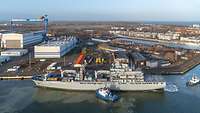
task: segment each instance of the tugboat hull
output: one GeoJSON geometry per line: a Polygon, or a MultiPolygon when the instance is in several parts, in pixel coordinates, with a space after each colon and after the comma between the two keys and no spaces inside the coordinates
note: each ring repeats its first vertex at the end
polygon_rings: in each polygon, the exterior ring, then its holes
{"type": "Polygon", "coordinates": [[[200,83],[200,82],[194,83],[188,82],[187,81],[186,86],[194,86],[200,83]]]}
{"type": "Polygon", "coordinates": [[[200,83],[200,80],[197,76],[193,76],[191,80],[190,80],[185,84],[188,86],[192,86],[196,85],[200,83]]]}
{"type": "Polygon", "coordinates": [[[98,88],[98,90],[96,90],[96,97],[100,99],[106,101],[108,101],[117,102],[115,101],[119,100],[119,96],[115,95],[111,94],[113,95],[108,95],[104,96],[99,93],[100,88],[99,90],[98,88]]]}

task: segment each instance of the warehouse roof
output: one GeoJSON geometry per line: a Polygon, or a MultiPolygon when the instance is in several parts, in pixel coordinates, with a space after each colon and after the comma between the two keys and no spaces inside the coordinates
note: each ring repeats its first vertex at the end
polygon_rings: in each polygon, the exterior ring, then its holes
{"type": "Polygon", "coordinates": [[[116,58],[126,58],[127,59],[128,58],[126,54],[126,52],[116,52],[115,55],[116,58]]]}
{"type": "Polygon", "coordinates": [[[136,61],[143,61],[147,59],[141,54],[137,52],[135,52],[131,54],[131,57],[136,61]]]}
{"type": "Polygon", "coordinates": [[[6,31],[8,32],[1,32],[4,34],[25,34],[34,33],[32,34],[37,33],[44,33],[44,31],[42,30],[38,30],[40,31],[16,31],[12,32],[6,31]]]}
{"type": "Polygon", "coordinates": [[[9,49],[5,50],[0,52],[25,52],[29,50],[26,49],[9,49]]]}
{"type": "Polygon", "coordinates": [[[51,41],[53,40],[50,41],[41,43],[38,45],[36,46],[60,46],[70,43],[72,43],[72,40],[76,40],[76,38],[74,37],[69,37],[65,40],[55,40],[51,41]]]}
{"type": "Polygon", "coordinates": [[[47,41],[49,42],[44,42],[36,46],[60,46],[65,44],[69,42],[66,41],[47,41]]]}

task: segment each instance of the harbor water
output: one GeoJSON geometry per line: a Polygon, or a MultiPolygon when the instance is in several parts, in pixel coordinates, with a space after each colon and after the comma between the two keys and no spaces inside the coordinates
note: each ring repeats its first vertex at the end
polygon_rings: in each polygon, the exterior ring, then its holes
{"type": "Polygon", "coordinates": [[[41,88],[34,87],[32,80],[16,81],[12,80],[8,81],[0,81],[0,113],[199,113],[200,111],[200,84],[196,86],[192,87],[186,87],[185,83],[195,74],[200,77],[200,65],[199,65],[184,75],[153,76],[148,75],[146,79],[149,80],[154,79],[159,80],[163,80],[167,81],[167,86],[165,89],[164,93],[156,92],[126,92],[120,93],[121,98],[118,102],[114,103],[105,102],[97,99],[95,96],[95,92],[80,92],[64,91],[41,88]]]}

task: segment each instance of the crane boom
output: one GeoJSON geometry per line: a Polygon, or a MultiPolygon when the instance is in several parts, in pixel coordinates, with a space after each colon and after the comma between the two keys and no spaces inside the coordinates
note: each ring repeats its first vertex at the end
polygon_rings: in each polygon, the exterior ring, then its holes
{"type": "Polygon", "coordinates": [[[15,22],[43,22],[43,19],[13,19],[10,21],[15,22]]]}
{"type": "Polygon", "coordinates": [[[13,26],[14,22],[43,22],[44,26],[44,36],[47,40],[48,26],[48,15],[45,15],[40,18],[34,19],[11,19],[10,23],[11,21],[11,32],[13,32],[13,26]]]}

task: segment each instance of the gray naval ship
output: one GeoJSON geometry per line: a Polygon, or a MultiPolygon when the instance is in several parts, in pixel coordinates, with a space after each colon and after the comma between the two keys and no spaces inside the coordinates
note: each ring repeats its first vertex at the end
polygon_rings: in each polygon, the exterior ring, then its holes
{"type": "Polygon", "coordinates": [[[80,70],[64,70],[59,73],[61,74],[56,74],[50,73],[42,75],[34,76],[33,79],[34,84],[39,87],[44,87],[58,89],[66,90],[81,91],[95,91],[100,88],[104,87],[108,87],[112,90],[119,91],[145,91],[162,90],[166,87],[166,82],[159,81],[145,81],[144,79],[143,72],[141,71],[137,71],[125,68],[112,68],[109,70],[104,70],[94,71],[94,74],[90,75],[84,75],[84,68],[80,68],[80,70]]]}

